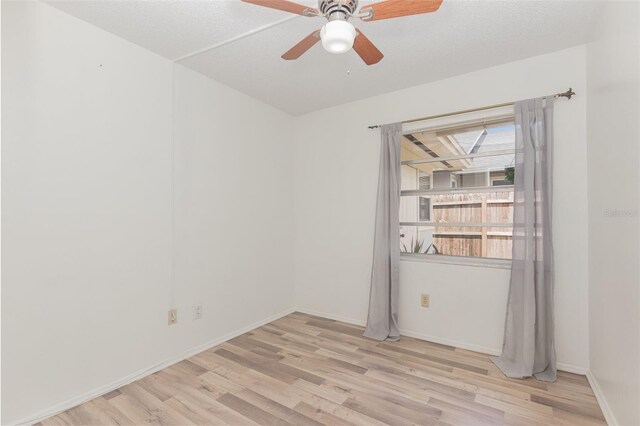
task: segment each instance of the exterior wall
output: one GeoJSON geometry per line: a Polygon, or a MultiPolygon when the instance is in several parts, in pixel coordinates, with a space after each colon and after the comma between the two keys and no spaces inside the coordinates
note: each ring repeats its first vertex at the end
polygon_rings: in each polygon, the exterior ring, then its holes
{"type": "Polygon", "coordinates": [[[489,178],[489,172],[481,172],[479,173],[472,173],[462,174],[460,177],[460,187],[477,187],[488,186],[490,185],[489,178]]]}
{"type": "Polygon", "coordinates": [[[450,172],[444,171],[434,171],[432,175],[432,185],[433,189],[444,189],[451,188],[452,176],[450,172]]]}

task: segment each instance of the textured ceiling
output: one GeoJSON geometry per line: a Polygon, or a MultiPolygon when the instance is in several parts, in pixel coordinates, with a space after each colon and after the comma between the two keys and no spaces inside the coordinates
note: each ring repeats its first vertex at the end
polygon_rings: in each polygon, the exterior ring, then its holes
{"type": "MultiPolygon", "coordinates": [[[[183,64],[234,88],[289,113],[296,115],[383,93],[581,44],[587,41],[591,27],[600,6],[600,2],[564,1],[471,1],[445,0],[437,13],[364,23],[356,19],[352,22],[365,33],[386,56],[378,65],[366,66],[353,51],[338,56],[328,53],[318,44],[296,61],[284,61],[279,56],[305,36],[322,26],[324,19],[299,17],[224,45],[227,41],[293,15],[231,0],[195,1],[86,1],[53,1],[48,4],[171,59],[176,59],[210,46],[223,45],[200,55],[184,60],[183,64]]],[[[298,1],[315,6],[314,1],[298,1]]]]}

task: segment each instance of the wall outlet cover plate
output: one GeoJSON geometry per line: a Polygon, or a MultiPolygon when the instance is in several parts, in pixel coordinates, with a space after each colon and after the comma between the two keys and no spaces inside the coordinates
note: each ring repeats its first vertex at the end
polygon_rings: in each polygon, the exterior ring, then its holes
{"type": "Polygon", "coordinates": [[[424,307],[429,307],[430,301],[430,296],[427,294],[422,294],[421,297],[421,306],[424,307]]]}

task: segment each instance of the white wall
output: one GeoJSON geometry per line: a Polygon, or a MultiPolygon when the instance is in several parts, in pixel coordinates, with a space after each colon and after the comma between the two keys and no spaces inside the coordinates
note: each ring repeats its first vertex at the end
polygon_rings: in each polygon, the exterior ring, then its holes
{"type": "Polygon", "coordinates": [[[588,105],[589,232],[589,277],[590,378],[599,391],[601,402],[610,424],[640,425],[640,189],[640,5],[636,2],[610,2],[604,10],[592,42],[587,47],[588,105]]]}
{"type": "Polygon", "coordinates": [[[176,174],[175,189],[176,239],[176,285],[178,310],[186,313],[183,318],[188,321],[195,305],[203,302],[206,321],[194,323],[190,332],[176,335],[183,347],[191,347],[199,343],[292,308],[294,296],[292,273],[293,205],[290,175],[292,151],[290,141],[291,117],[192,71],[179,67],[176,91],[177,122],[176,129],[176,174]]]}
{"type": "Polygon", "coordinates": [[[289,169],[291,151],[287,134],[291,117],[179,66],[177,70],[176,147],[176,302],[179,324],[167,327],[167,311],[170,306],[170,157],[172,65],[169,61],[39,2],[2,2],[2,217],[2,425],[25,419],[114,383],[120,379],[179,356],[195,346],[208,343],[288,309],[293,305],[291,261],[292,204],[289,169]],[[192,309],[196,303],[203,303],[204,319],[193,322],[192,309]]]}
{"type": "MultiPolygon", "coordinates": [[[[573,87],[578,94],[573,100],[559,100],[556,107],[554,238],[556,257],[556,331],[558,363],[564,368],[583,372],[588,366],[587,311],[587,194],[585,46],[574,48],[528,59],[308,114],[296,120],[295,165],[295,265],[296,303],[300,309],[358,322],[366,321],[370,275],[379,151],[379,132],[366,126],[551,94],[573,87]]],[[[401,262],[400,326],[406,333],[491,352],[500,352],[510,271],[503,269],[427,263],[406,260],[401,262]],[[420,308],[419,296],[422,292],[431,294],[431,308],[420,308]]]]}

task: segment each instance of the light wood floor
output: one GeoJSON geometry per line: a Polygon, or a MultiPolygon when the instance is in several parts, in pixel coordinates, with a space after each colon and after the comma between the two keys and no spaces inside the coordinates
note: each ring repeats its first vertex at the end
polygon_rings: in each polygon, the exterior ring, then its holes
{"type": "Polygon", "coordinates": [[[507,379],[499,372],[486,355],[404,337],[398,343],[378,342],[363,338],[361,327],[298,313],[294,313],[142,379],[44,421],[43,425],[153,424],[310,425],[495,425],[604,425],[603,417],[585,377],[561,372],[556,383],[507,379]]]}

